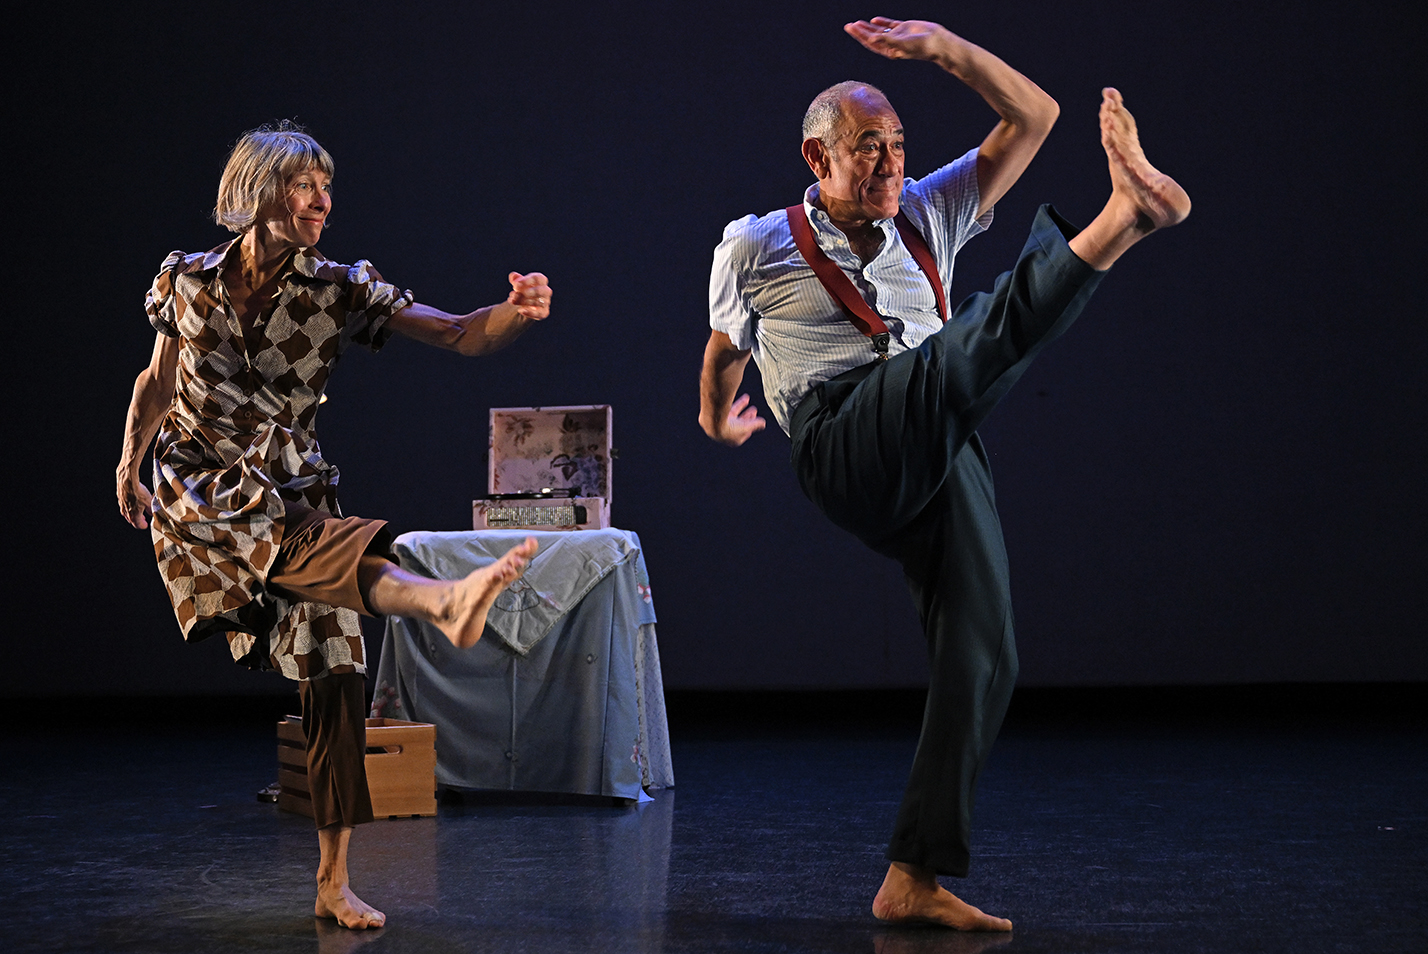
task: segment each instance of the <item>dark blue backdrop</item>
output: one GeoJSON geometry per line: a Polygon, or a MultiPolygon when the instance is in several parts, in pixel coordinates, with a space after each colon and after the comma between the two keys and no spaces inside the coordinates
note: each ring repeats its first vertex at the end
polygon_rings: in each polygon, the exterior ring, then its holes
{"type": "MultiPolygon", "coordinates": [[[[491,405],[610,403],[615,406],[616,522],[641,533],[652,574],[666,680],[673,687],[911,685],[922,673],[920,638],[897,569],[825,523],[801,497],[786,466],[787,440],[775,431],[734,452],[706,441],[695,424],[709,254],[727,220],[795,202],[810,178],[798,152],[801,111],[818,89],[851,76],[883,86],[909,129],[909,173],[918,176],[979,143],[995,117],[974,95],[930,65],[882,62],[842,34],[843,21],[884,11],[848,2],[735,3],[684,10],[653,2],[594,4],[153,4],[130,8],[50,4],[12,27],[8,271],[12,551],[5,642],[14,694],[270,692],[275,682],[238,671],[219,643],[182,646],[144,534],[126,528],[114,507],[112,477],[129,390],[153,343],[141,306],[144,288],[169,249],[202,250],[226,239],[206,218],[226,149],[241,130],[284,116],[304,121],[337,158],[336,205],[323,251],[344,262],[364,256],[422,300],[455,311],[501,298],[508,269],[546,271],[557,291],[555,315],[499,357],[471,362],[398,340],[377,357],[355,353],[337,373],[319,423],[326,455],[342,467],[346,511],[390,518],[398,529],[461,529],[484,482],[485,414],[491,405]]],[[[1425,349],[1410,224],[1424,209],[1415,141],[1422,131],[1421,15],[1387,2],[1349,8],[1114,0],[1090,5],[1032,2],[885,11],[937,17],[1027,73],[1061,102],[1063,116],[1037,161],[960,259],[954,298],[984,286],[1014,259],[1037,203],[1049,201],[1082,222],[1099,208],[1108,186],[1094,120],[1101,85],[1121,87],[1153,159],[1190,189],[1196,210],[1186,225],[1140,246],[1115,271],[1080,324],[1039,362],[986,427],[1012,560],[1024,683],[1050,685],[1428,679],[1423,569],[1425,349]]]]}

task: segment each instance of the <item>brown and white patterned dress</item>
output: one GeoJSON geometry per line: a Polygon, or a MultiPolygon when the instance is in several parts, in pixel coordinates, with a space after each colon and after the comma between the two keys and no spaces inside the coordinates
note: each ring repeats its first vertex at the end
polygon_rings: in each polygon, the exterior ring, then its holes
{"type": "Polygon", "coordinates": [[[193,642],[223,631],[235,659],[254,668],[273,668],[299,681],[333,672],[366,671],[358,614],[318,603],[289,602],[264,588],[284,532],[285,501],[340,515],[336,497],[339,470],[324,461],[312,426],[330,371],[351,342],[378,351],[390,335],[385,321],[412,303],[412,295],[386,283],[366,260],[350,266],[327,261],[315,248],[297,249],[278,277],[278,290],[245,339],[221,279],[226,257],[238,254],[238,239],[206,253],[173,252],[166,258],[147,296],[145,309],[158,332],[181,340],[174,399],[160,430],[155,451],[153,536],[158,564],[185,638],[193,642]]]}

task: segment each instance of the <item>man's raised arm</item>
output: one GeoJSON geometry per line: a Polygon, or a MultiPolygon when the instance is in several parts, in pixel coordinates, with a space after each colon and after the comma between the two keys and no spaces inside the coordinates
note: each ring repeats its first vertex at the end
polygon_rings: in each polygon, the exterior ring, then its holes
{"type": "Polygon", "coordinates": [[[977,166],[980,203],[977,216],[984,214],[1012,187],[1031,162],[1059,115],[1059,104],[1041,88],[994,55],[933,22],[878,17],[845,25],[845,30],[867,48],[890,59],[918,59],[933,62],[977,92],[1001,118],[979,148],[977,166]]]}
{"type": "Polygon", "coordinates": [[[758,415],[757,409],[749,406],[750,398],[746,393],[735,398],[752,351],[738,349],[726,333],[712,330],[705,352],[700,383],[701,408],[699,418],[700,426],[714,440],[732,446],[742,445],[756,432],[764,429],[766,421],[758,415]]]}

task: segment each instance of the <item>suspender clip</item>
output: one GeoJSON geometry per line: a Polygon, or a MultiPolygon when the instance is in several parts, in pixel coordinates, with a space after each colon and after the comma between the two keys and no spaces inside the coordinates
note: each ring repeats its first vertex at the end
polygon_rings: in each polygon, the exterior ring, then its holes
{"type": "Polygon", "coordinates": [[[878,360],[888,361],[888,351],[890,334],[886,332],[882,332],[870,336],[873,351],[876,355],[878,360]]]}

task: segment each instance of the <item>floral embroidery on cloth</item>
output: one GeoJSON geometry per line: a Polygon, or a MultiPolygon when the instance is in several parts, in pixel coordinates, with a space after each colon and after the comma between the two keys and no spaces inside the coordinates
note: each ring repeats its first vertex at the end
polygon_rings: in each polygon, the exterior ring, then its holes
{"type": "Polygon", "coordinates": [[[276,292],[245,338],[221,280],[224,262],[239,248],[237,239],[206,253],[170,252],[145,299],[150,322],[161,334],[182,338],[173,402],[161,426],[154,457],[155,512],[151,524],[156,557],[185,639],[195,641],[223,631],[235,659],[254,668],[274,668],[299,681],[333,672],[366,672],[360,626],[356,612],[315,603],[292,603],[264,589],[283,534],[284,500],[341,516],[336,497],[339,470],[323,460],[313,428],[316,411],[330,373],[347,346],[355,342],[377,352],[390,336],[385,321],[412,303],[412,295],[386,283],[366,260],[350,266],[328,261],[314,247],[296,250],[280,272],[276,292]]]}

